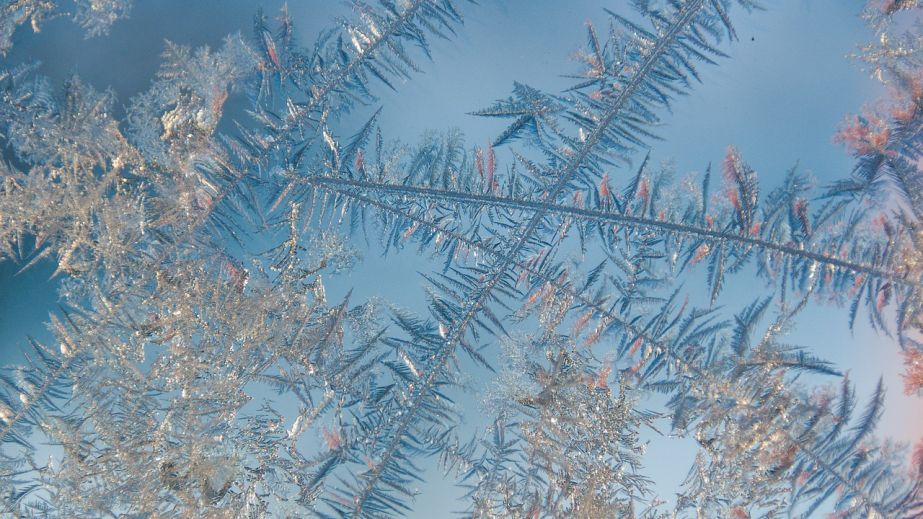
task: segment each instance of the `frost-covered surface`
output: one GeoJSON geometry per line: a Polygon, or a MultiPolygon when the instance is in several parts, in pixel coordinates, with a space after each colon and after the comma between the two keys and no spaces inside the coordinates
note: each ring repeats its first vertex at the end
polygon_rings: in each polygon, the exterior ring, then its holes
{"type": "MultiPolygon", "coordinates": [[[[479,6],[463,0],[352,1],[349,14],[310,43],[299,42],[289,12],[256,16],[254,26],[211,49],[167,42],[158,76],[120,112],[114,93],[93,88],[76,76],[55,86],[32,65],[0,68],[0,138],[6,151],[0,188],[0,260],[29,268],[52,261],[62,305],[49,316],[52,342],[33,342],[27,360],[0,375],[0,486],[4,514],[42,517],[390,517],[409,513],[435,459],[463,500],[426,513],[472,517],[809,517],[829,512],[838,517],[919,517],[923,512],[923,446],[913,452],[875,434],[887,385],[923,391],[923,257],[920,155],[923,101],[919,30],[899,17],[917,17],[917,1],[878,1],[865,11],[878,39],[860,52],[874,75],[894,91],[886,103],[846,120],[837,136],[855,158],[854,174],[821,191],[796,167],[762,194],[756,173],[735,148],[701,176],[676,178],[670,169],[632,160],[653,145],[675,98],[699,87],[699,68],[719,66],[737,38],[733,20],[761,6],[750,0],[637,1],[609,12],[606,29],[589,25],[570,88],[555,94],[516,82],[512,94],[474,113],[509,123],[492,141],[471,149],[459,131],[433,132],[414,143],[395,142],[371,105],[380,91],[401,88],[425,68],[436,38],[453,38],[479,6]],[[842,366],[786,339],[806,309],[820,304],[839,306],[851,322],[868,319],[906,358],[906,376],[859,397],[842,366]],[[434,257],[423,300],[411,310],[379,297],[329,299],[325,280],[358,267],[361,256],[412,247],[434,257]],[[650,436],[685,437],[697,452],[683,484],[665,496],[648,464],[650,436]],[[716,305],[728,279],[756,275],[765,294],[738,308],[716,305]],[[486,431],[459,426],[472,413],[486,431]],[[705,297],[684,288],[705,279],[705,297]],[[465,409],[468,390],[483,405],[465,409]]],[[[66,14],[95,36],[129,13],[127,2],[78,2],[66,8],[47,1],[0,4],[0,51],[8,50],[18,25],[66,14]]]]}

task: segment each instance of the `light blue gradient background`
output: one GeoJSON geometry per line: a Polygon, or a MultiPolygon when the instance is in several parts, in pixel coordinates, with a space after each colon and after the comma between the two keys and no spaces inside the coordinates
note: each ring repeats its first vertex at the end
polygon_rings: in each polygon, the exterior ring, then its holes
{"type": "MultiPolygon", "coordinates": [[[[764,193],[776,186],[796,160],[823,185],[849,174],[853,161],[831,138],[844,116],[874,102],[884,91],[846,57],[873,36],[857,16],[864,2],[840,0],[766,0],[768,11],[747,14],[737,7],[732,13],[740,40],[722,48],[731,56],[716,67],[701,65],[702,85],[695,85],[691,95],[675,100],[672,114],[663,114],[662,142],[652,143],[652,162],[674,161],[679,176],[721,161],[728,145],[737,145],[743,157],[759,172],[764,193]]],[[[418,60],[425,72],[391,92],[379,84],[380,102],[359,111],[339,125],[345,135],[379,105],[385,107],[380,122],[386,136],[414,143],[425,130],[460,127],[466,135],[469,146],[485,144],[503,128],[498,122],[464,115],[509,94],[514,80],[555,93],[570,83],[562,75],[578,70],[569,57],[585,40],[584,21],[593,20],[601,31],[609,25],[602,7],[622,12],[631,8],[625,0],[481,0],[481,6],[464,6],[466,21],[455,39],[433,42],[434,63],[418,60]]],[[[146,89],[159,64],[164,39],[192,46],[207,44],[216,48],[224,35],[238,30],[249,36],[257,5],[273,16],[280,2],[137,0],[131,19],[116,22],[109,36],[86,40],[76,26],[64,19],[50,20],[36,36],[25,28],[17,32],[14,47],[3,66],[38,59],[45,65],[39,70],[59,83],[74,72],[98,88],[112,87],[123,107],[131,96],[146,89]]],[[[878,434],[907,442],[916,441],[923,428],[920,399],[903,395],[900,374],[902,367],[895,342],[868,329],[861,313],[855,333],[848,331],[846,309],[812,306],[801,318],[789,341],[807,346],[849,372],[861,398],[871,393],[879,376],[884,376],[888,390],[887,408],[878,434]]],[[[17,362],[27,334],[48,338],[42,323],[55,307],[54,283],[46,281],[53,268],[48,264],[14,277],[14,266],[0,263],[0,361],[17,362]]],[[[383,259],[374,245],[365,254],[367,261],[352,274],[328,280],[328,292],[334,301],[354,285],[354,302],[376,295],[422,313],[422,281],[416,272],[424,265],[412,249],[383,259]]],[[[695,455],[688,442],[653,438],[645,459],[648,475],[657,481],[661,496],[670,500],[695,455]]],[[[413,518],[447,517],[463,507],[456,490],[430,466],[430,483],[423,487],[413,518]]],[[[330,0],[290,1],[302,44],[308,45],[344,6],[330,0]]],[[[747,273],[730,278],[720,303],[730,310],[766,291],[747,273]]],[[[628,179],[629,169],[609,173],[615,184],[628,179]]],[[[500,165],[510,163],[509,150],[497,150],[500,165]]]]}

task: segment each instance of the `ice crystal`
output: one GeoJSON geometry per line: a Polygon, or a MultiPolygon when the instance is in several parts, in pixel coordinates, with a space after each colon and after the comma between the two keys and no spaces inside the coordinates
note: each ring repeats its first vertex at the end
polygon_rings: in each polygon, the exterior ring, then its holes
{"type": "MultiPolygon", "coordinates": [[[[305,47],[286,8],[274,19],[257,12],[251,35],[232,34],[215,50],[167,42],[162,65],[148,89],[132,98],[122,119],[114,92],[93,88],[77,76],[55,86],[33,66],[0,69],[0,141],[9,154],[0,165],[0,259],[27,269],[45,260],[56,264],[61,306],[47,318],[52,342],[33,341],[24,362],[0,371],[0,506],[7,515],[30,517],[391,517],[409,512],[424,480],[424,460],[435,458],[464,495],[454,509],[467,517],[811,517],[825,509],[840,517],[918,517],[923,511],[919,445],[908,472],[903,448],[873,436],[885,402],[882,381],[857,417],[855,387],[840,367],[784,340],[805,309],[821,300],[848,307],[849,324],[863,314],[877,330],[896,335],[906,362],[905,389],[919,393],[923,296],[919,37],[891,35],[893,18],[911,11],[919,2],[883,2],[865,12],[878,37],[861,55],[896,92],[885,110],[847,119],[837,137],[857,160],[854,173],[817,196],[811,178],[794,167],[768,190],[737,148],[729,147],[720,165],[693,176],[632,158],[653,144],[675,98],[696,88],[702,65],[719,65],[737,35],[732,18],[759,7],[753,0],[634,1],[635,13],[609,12],[609,30],[589,25],[570,88],[555,94],[514,82],[513,93],[474,114],[510,122],[495,138],[471,149],[460,131],[430,132],[415,144],[390,141],[376,111],[363,112],[381,88],[400,89],[435,53],[432,40],[453,37],[471,3],[458,0],[352,1],[350,15],[305,47]],[[327,279],[362,266],[361,257],[412,246],[435,259],[421,304],[408,310],[377,296],[328,296],[327,279]],[[647,434],[685,439],[698,451],[673,500],[649,476],[647,434]],[[756,275],[770,293],[736,309],[717,306],[728,280],[744,272],[756,275]],[[467,388],[483,392],[485,433],[469,434],[459,399],[467,388]],[[682,286],[705,277],[706,296],[697,298],[682,286]],[[895,200],[893,212],[868,201],[895,200]]],[[[0,5],[0,53],[9,50],[17,26],[62,14],[55,2],[15,0],[0,5]]],[[[74,19],[93,36],[130,12],[127,1],[77,1],[74,19]]]]}
{"type": "MultiPolygon", "coordinates": [[[[14,34],[18,26],[28,22],[35,33],[40,32],[42,23],[49,18],[66,14],[55,0],[4,0],[0,5],[0,58],[12,47],[14,34]]],[[[73,14],[73,20],[85,29],[87,37],[98,36],[107,34],[112,24],[130,14],[132,0],[75,0],[76,10],[73,14]]]]}

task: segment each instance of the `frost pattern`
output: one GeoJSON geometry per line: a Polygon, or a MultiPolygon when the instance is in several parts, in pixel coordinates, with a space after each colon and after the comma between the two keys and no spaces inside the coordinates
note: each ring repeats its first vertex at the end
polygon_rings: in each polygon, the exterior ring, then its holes
{"type": "MultiPolygon", "coordinates": [[[[508,128],[484,147],[469,148],[459,131],[431,132],[415,144],[389,142],[375,112],[360,128],[348,128],[341,117],[376,99],[374,91],[413,79],[434,38],[452,38],[470,4],[454,0],[354,1],[352,13],[307,48],[298,43],[287,9],[274,19],[257,14],[251,36],[232,35],[216,50],[167,43],[162,67],[148,90],[132,99],[124,121],[113,118],[114,95],[73,78],[58,89],[29,67],[0,71],[0,137],[15,159],[0,165],[0,259],[29,266],[53,260],[62,279],[61,308],[48,318],[54,344],[33,343],[26,363],[0,371],[0,488],[4,513],[27,517],[391,517],[411,510],[424,458],[435,457],[466,495],[457,508],[464,517],[808,517],[827,509],[842,517],[916,517],[923,513],[923,471],[918,459],[907,471],[902,448],[872,436],[884,404],[884,381],[860,409],[853,385],[836,365],[784,341],[802,311],[819,300],[847,307],[850,324],[861,314],[884,333],[895,333],[907,361],[906,391],[918,392],[923,265],[921,258],[919,38],[890,36],[891,20],[918,2],[884,2],[865,13],[880,40],[861,55],[896,92],[888,114],[868,114],[848,120],[838,135],[858,162],[853,175],[817,196],[812,179],[793,168],[774,189],[762,194],[757,174],[734,147],[702,176],[677,177],[675,171],[631,159],[652,144],[674,97],[694,88],[700,67],[724,60],[723,46],[737,38],[731,16],[760,7],[752,0],[635,1],[635,16],[611,12],[609,31],[589,27],[572,88],[552,94],[515,82],[512,95],[474,113],[510,121],[508,128]],[[438,268],[424,274],[426,316],[380,301],[328,300],[323,278],[351,269],[359,260],[356,237],[384,250],[412,246],[433,254],[438,268]],[[669,505],[644,473],[647,434],[669,434],[696,442],[696,460],[669,505]],[[453,400],[475,373],[497,373],[485,388],[488,433],[469,437],[457,428],[465,413],[453,400]],[[724,285],[746,268],[760,276],[772,295],[733,311],[716,306],[724,285]],[[691,303],[680,285],[704,271],[709,299],[691,303]],[[894,213],[882,213],[868,200],[898,199],[894,213]],[[250,102],[246,113],[227,109],[236,98],[250,102]],[[512,148],[512,163],[497,158],[500,147],[512,148]]],[[[95,36],[129,11],[126,2],[78,2],[76,20],[95,36]]],[[[1,27],[4,52],[16,25],[53,13],[53,3],[7,2],[1,27]]]]}
{"type": "MultiPolygon", "coordinates": [[[[28,22],[33,32],[40,32],[42,23],[47,19],[67,14],[67,10],[62,10],[56,0],[3,0],[0,4],[0,57],[4,56],[13,45],[13,36],[18,26],[28,22]]],[[[87,37],[99,36],[108,34],[111,25],[118,20],[129,16],[133,0],[75,0],[75,10],[72,17],[85,31],[87,37]]],[[[65,4],[65,9],[71,7],[65,4]]]]}

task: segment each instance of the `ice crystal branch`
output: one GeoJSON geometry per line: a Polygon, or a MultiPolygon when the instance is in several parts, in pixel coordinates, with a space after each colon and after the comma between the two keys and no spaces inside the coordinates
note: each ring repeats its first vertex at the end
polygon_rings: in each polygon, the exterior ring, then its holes
{"type": "Polygon", "coordinates": [[[468,483],[471,506],[466,517],[530,517],[540,514],[556,517],[599,517],[614,514],[631,515],[636,505],[635,500],[648,493],[648,482],[640,473],[644,445],[640,444],[639,425],[651,418],[635,408],[630,387],[609,388],[609,369],[584,356],[562,337],[548,343],[529,345],[511,352],[509,370],[502,376],[495,397],[501,414],[493,426],[493,436],[480,458],[471,460],[462,480],[468,483]],[[545,356],[544,363],[532,358],[532,350],[545,356]]]}
{"type": "MultiPolygon", "coordinates": [[[[536,231],[545,230],[545,213],[537,212],[522,225],[512,229],[511,240],[503,259],[494,264],[487,264],[475,271],[475,276],[455,280],[465,293],[456,299],[450,296],[447,301],[455,299],[462,304],[453,303],[431,310],[446,329],[444,341],[434,353],[430,367],[411,393],[408,407],[389,432],[386,447],[373,463],[372,467],[360,478],[363,482],[355,496],[351,514],[360,515],[365,511],[375,514],[394,509],[379,486],[384,476],[386,483],[395,468],[395,457],[402,457],[400,449],[410,426],[432,396],[432,391],[443,377],[443,373],[454,355],[456,347],[465,343],[470,327],[479,326],[491,332],[496,321],[485,307],[497,298],[496,292],[512,290],[515,284],[509,272],[510,261],[536,246],[536,231]],[[375,508],[367,511],[367,504],[375,508]]],[[[588,135],[562,156],[541,199],[555,201],[567,190],[576,175],[586,168],[592,171],[597,161],[598,148],[613,150],[623,149],[619,135],[622,111],[630,101],[656,91],[657,73],[663,71],[668,78],[680,81],[683,75],[675,76],[667,72],[675,60],[685,60],[690,45],[683,38],[695,40],[707,49],[712,47],[701,40],[695,29],[701,24],[710,23],[724,11],[720,4],[692,1],[678,6],[672,16],[661,18],[661,13],[650,13],[655,23],[664,22],[657,36],[642,30],[632,46],[639,51],[623,88],[608,99],[599,101],[595,107],[599,112],[594,121],[584,120],[592,128],[588,135]]],[[[393,472],[394,481],[400,483],[400,473],[393,472]]],[[[662,98],[652,104],[664,104],[666,100],[662,98]]]]}

